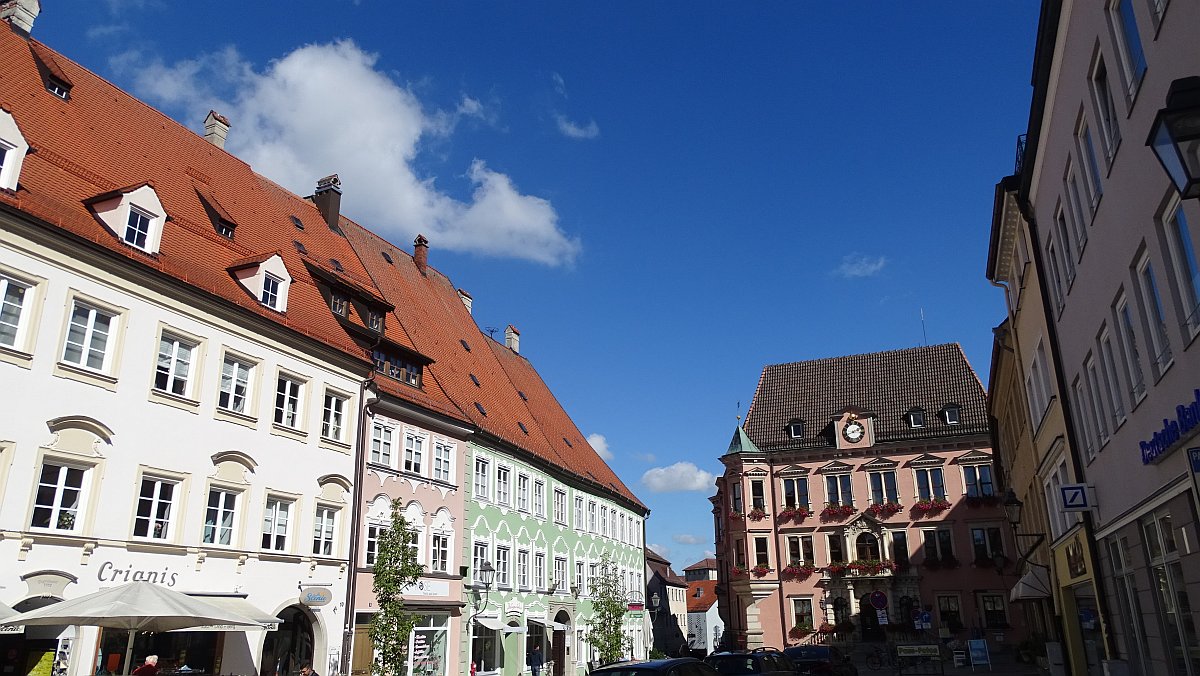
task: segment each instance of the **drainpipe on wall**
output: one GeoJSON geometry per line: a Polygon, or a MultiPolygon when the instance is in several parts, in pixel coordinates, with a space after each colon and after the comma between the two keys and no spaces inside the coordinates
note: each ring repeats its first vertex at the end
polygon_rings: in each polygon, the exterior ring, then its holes
{"type": "MultiPolygon", "coordinates": [[[[355,626],[355,600],[358,566],[358,551],[362,521],[363,482],[365,473],[365,455],[364,450],[369,442],[368,432],[372,415],[371,409],[378,400],[374,395],[368,402],[367,396],[373,389],[376,373],[372,366],[370,375],[360,383],[360,410],[352,496],[350,543],[350,553],[346,589],[346,615],[342,645],[341,666],[342,676],[349,676],[351,672],[351,652],[355,626]]],[[[382,341],[382,334],[371,348],[373,352],[382,341]]]]}
{"type": "MultiPolygon", "coordinates": [[[[783,591],[783,582],[782,578],[783,560],[780,553],[780,548],[778,527],[775,519],[776,526],[772,528],[777,568],[776,572],[782,636],[783,645],[787,645],[788,633],[786,626],[787,621],[786,606],[783,591]]],[[[771,471],[768,476],[770,487],[771,504],[774,508],[777,504],[774,471],[771,471]]],[[[774,466],[768,463],[769,468],[774,466]]]]}

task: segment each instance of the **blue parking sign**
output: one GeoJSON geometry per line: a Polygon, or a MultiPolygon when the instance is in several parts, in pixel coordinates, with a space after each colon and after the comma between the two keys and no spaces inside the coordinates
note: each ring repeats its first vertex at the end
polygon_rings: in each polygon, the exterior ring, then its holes
{"type": "Polygon", "coordinates": [[[1188,448],[1188,453],[1189,463],[1191,467],[1191,471],[1195,474],[1200,474],[1200,447],[1188,448]]]}

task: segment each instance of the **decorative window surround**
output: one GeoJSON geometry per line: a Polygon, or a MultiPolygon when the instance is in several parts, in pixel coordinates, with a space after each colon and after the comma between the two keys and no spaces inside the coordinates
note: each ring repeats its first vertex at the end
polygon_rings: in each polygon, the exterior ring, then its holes
{"type": "Polygon", "coordinates": [[[280,312],[286,312],[288,301],[288,294],[292,278],[279,254],[265,256],[251,257],[234,263],[229,270],[246,291],[257,301],[270,309],[280,312]]]}
{"type": "Polygon", "coordinates": [[[64,320],[57,364],[54,369],[55,375],[76,380],[115,391],[117,379],[113,374],[120,373],[120,358],[125,326],[126,309],[110,305],[72,291],[68,294],[67,305],[68,310],[64,320]]]}
{"type": "Polygon", "coordinates": [[[5,361],[28,368],[31,362],[36,330],[39,325],[41,303],[39,302],[45,280],[29,276],[5,266],[0,266],[0,361],[5,361]]]}
{"type": "Polygon", "coordinates": [[[153,187],[148,182],[96,196],[87,202],[98,219],[119,239],[133,247],[151,254],[159,252],[166,216],[166,211],[153,187]]]}
{"type": "Polygon", "coordinates": [[[0,189],[16,190],[24,159],[29,149],[29,145],[11,114],[0,107],[0,189]]]}
{"type": "Polygon", "coordinates": [[[253,424],[257,417],[257,406],[256,395],[259,372],[259,360],[226,349],[222,357],[222,365],[219,379],[216,417],[244,424],[253,424]]]}

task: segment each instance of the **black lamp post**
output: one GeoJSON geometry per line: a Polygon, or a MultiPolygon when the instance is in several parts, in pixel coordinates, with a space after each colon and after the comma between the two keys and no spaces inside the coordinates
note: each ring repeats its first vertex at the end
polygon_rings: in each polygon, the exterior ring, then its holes
{"type": "MultiPolygon", "coordinates": [[[[478,582],[483,588],[482,595],[477,588],[473,590],[474,594],[472,605],[475,611],[468,622],[470,637],[475,638],[474,626],[476,618],[488,607],[490,588],[494,580],[496,571],[490,561],[484,561],[476,572],[478,582]]],[[[473,640],[471,650],[471,660],[475,660],[473,640]]]]}
{"type": "Polygon", "coordinates": [[[1151,127],[1146,144],[1151,147],[1183,199],[1200,198],[1200,76],[1191,76],[1173,81],[1170,86],[1165,107],[1159,110],[1151,127]]]}
{"type": "MultiPolygon", "coordinates": [[[[1027,551],[1021,553],[1019,543],[1017,543],[1018,558],[1015,564],[1019,574],[1021,562],[1026,562],[1045,569],[1049,567],[1028,560],[1029,555],[1040,546],[1045,539],[1045,533],[1021,533],[1017,532],[1022,519],[1023,503],[1016,495],[1013,489],[1009,488],[1006,492],[1002,504],[1007,519],[1012,529],[1015,543],[1021,538],[1035,538],[1034,542],[1027,551]]],[[[998,558],[997,564],[1001,563],[998,558]]]]}

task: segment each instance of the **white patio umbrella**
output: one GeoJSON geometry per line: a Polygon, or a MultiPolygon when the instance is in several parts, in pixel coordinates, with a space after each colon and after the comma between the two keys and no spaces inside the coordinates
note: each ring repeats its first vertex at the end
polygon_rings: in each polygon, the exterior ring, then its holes
{"type": "Polygon", "coordinates": [[[149,582],[133,582],[0,619],[0,625],[81,625],[128,630],[128,636],[124,674],[130,674],[134,637],[138,631],[162,632],[208,625],[227,625],[258,628],[259,622],[221,608],[197,598],[149,582]]]}

